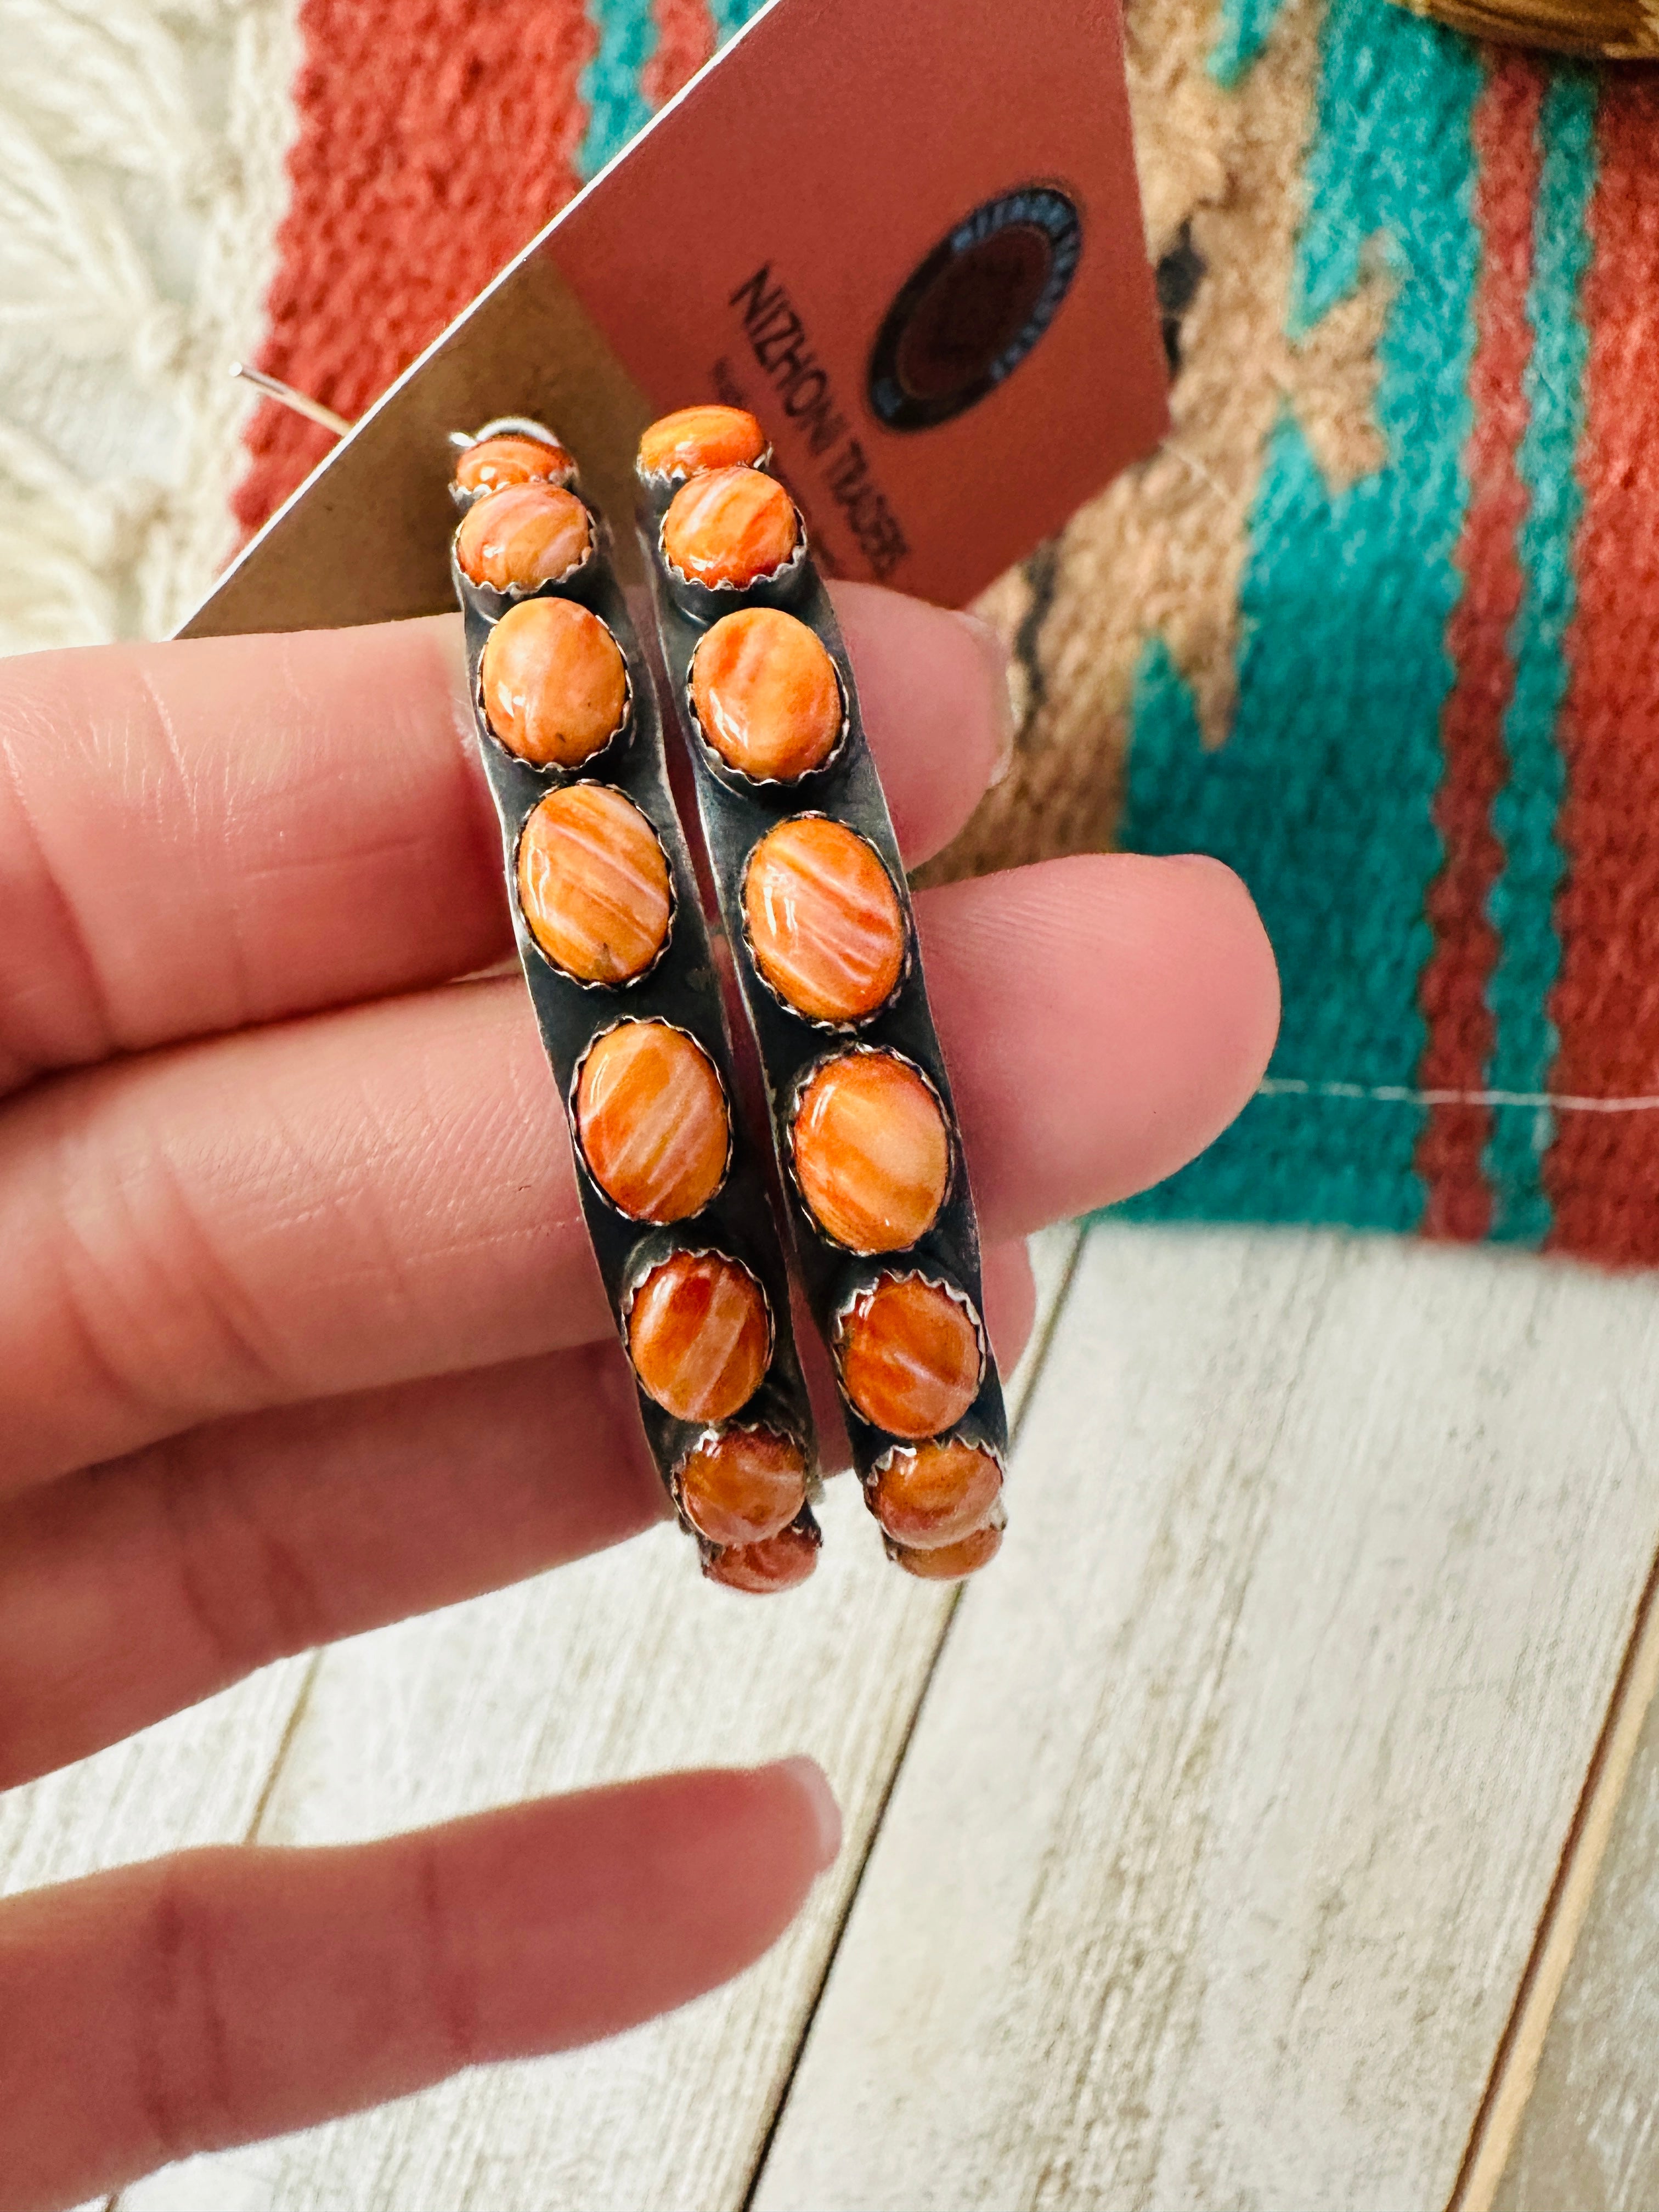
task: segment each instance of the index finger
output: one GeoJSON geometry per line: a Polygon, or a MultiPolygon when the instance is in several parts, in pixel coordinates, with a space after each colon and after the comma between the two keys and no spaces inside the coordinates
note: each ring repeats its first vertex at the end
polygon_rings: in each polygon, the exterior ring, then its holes
{"type": "MultiPolygon", "coordinates": [[[[46,1071],[437,982],[489,963],[511,944],[498,832],[475,750],[455,617],[352,629],[52,653],[0,664],[0,1095],[46,1071]]],[[[866,586],[836,592],[901,842],[914,864],[954,835],[985,787],[1003,738],[994,641],[982,625],[866,586]]]]}
{"type": "Polygon", "coordinates": [[[0,2212],[31,2212],[112,2190],[166,2161],[300,2126],[408,2092],[473,2063],[557,2050],[612,2033],[684,2002],[746,1966],[781,1934],[839,1847],[839,1820],[826,1782],[808,1761],[666,1776],[515,1807],[360,1846],[198,1850],[5,1901],[0,1919],[0,2212]]]}

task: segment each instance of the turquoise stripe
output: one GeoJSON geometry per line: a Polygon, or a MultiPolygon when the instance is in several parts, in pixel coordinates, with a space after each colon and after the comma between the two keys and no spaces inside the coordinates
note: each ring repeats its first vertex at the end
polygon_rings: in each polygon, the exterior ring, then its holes
{"type": "Polygon", "coordinates": [[[588,112],[588,125],[577,159],[578,172],[584,179],[590,178],[625,146],[649,118],[652,111],[640,88],[641,74],[656,47],[657,30],[648,0],[588,0],[589,15],[600,40],[597,51],[582,75],[580,91],[588,112]]]}
{"type": "MultiPolygon", "coordinates": [[[[1203,848],[1231,862],[1255,893],[1281,964],[1285,1005],[1276,1073],[1412,1086],[1425,1042],[1416,987],[1432,944],[1424,901],[1443,854],[1431,810],[1443,775],[1440,716],[1455,676],[1444,632],[1462,586],[1454,560],[1466,509],[1474,294],[1480,263],[1470,120],[1484,74],[1470,45],[1382,0],[1333,0],[1323,29],[1316,118],[1290,323],[1299,336],[1354,289],[1379,246],[1396,285],[1378,354],[1377,415],[1389,453],[1382,470],[1342,490],[1327,483],[1294,419],[1281,420],[1266,454],[1242,588],[1238,715],[1225,744],[1205,753],[1183,686],[1160,645],[1144,657],[1134,701],[1122,842],[1145,851],[1203,848]]],[[[1148,1215],[1328,1220],[1407,1231],[1420,1219],[1424,1192],[1413,1165],[1422,1114],[1395,1104],[1279,1098],[1255,1101],[1215,1147],[1134,1208],[1148,1215]]]]}
{"type": "Polygon", "coordinates": [[[709,11],[715,32],[717,46],[722,44],[757,13],[765,0],[709,0],[709,11]]]}
{"type": "MultiPolygon", "coordinates": [[[[580,95],[588,110],[588,125],[577,160],[578,172],[585,180],[595,174],[642,128],[653,112],[640,87],[643,71],[656,49],[658,33],[649,0],[588,0],[589,16],[599,35],[599,49],[581,76],[580,95]]],[[[764,0],[708,0],[717,50],[764,4],[764,0]]]]}
{"type": "MultiPolygon", "coordinates": [[[[1492,1087],[1532,1092],[1547,1090],[1558,1040],[1547,1005],[1561,959],[1553,910],[1565,866],[1555,829],[1566,779],[1555,731],[1569,674],[1564,641],[1577,602],[1572,554],[1583,502],[1574,468],[1583,425],[1583,386],[1589,340],[1578,301],[1592,251],[1586,222],[1597,173],[1595,123],[1599,85],[1587,70],[1561,73],[1548,88],[1540,118],[1541,178],[1534,218],[1534,265],[1527,307],[1534,344],[1525,381],[1530,417],[1517,462],[1531,504],[1518,541],[1523,598],[1510,638],[1516,681],[1504,728],[1510,776],[1493,808],[1493,827],[1504,851],[1504,865],[1488,905],[1502,946],[1487,994],[1497,1027],[1489,1077],[1492,1087]]],[[[1494,1194],[1494,1237],[1536,1244],[1550,1228],[1550,1207],[1541,1179],[1542,1159],[1554,1137],[1553,1115],[1498,1115],[1483,1161],[1494,1194]]]]}
{"type": "Polygon", "coordinates": [[[1220,29],[1208,64],[1212,75],[1224,88],[1233,89],[1263,50],[1283,7],[1284,0],[1223,0],[1220,29]]]}

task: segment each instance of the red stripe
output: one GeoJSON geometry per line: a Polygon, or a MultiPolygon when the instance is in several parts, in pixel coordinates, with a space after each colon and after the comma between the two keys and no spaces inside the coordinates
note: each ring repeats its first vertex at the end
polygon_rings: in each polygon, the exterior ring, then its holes
{"type": "MultiPolygon", "coordinates": [[[[1563,957],[1550,1008],[1560,1039],[1551,1087],[1560,1092],[1633,1095],[1659,1092],[1659,76],[1648,72],[1608,76],[1597,114],[1601,171],[1588,218],[1594,255],[1583,296],[1590,336],[1585,432],[1579,469],[1587,505],[1577,550],[1577,610],[1568,646],[1571,668],[1559,731],[1568,787],[1557,828],[1568,866],[1556,914],[1563,957]]],[[[1659,1114],[1596,1116],[1563,1115],[1542,1177],[1553,1209],[1553,1248],[1616,1263],[1659,1264],[1659,1114]]]]}
{"type": "Polygon", "coordinates": [[[653,12],[658,34],[657,46],[641,75],[641,91],[653,110],[665,104],[713,55],[715,43],[714,26],[706,0],[653,0],[653,12]]]}
{"type": "MultiPolygon", "coordinates": [[[[597,42],[582,0],[538,0],[532,6],[501,6],[497,0],[412,0],[392,9],[375,0],[305,0],[299,17],[305,58],[294,89],[299,133],[289,160],[291,201],[277,238],[279,268],[270,294],[260,366],[352,417],[363,410],[577,188],[574,161],[586,126],[577,81],[597,42]]],[[[252,461],[232,501],[238,519],[249,530],[260,524],[327,451],[327,434],[269,403],[254,415],[246,440],[252,461]]]]}
{"type": "MultiPolygon", "coordinates": [[[[1419,984],[1428,1034],[1418,1079],[1425,1089],[1482,1088],[1496,1031],[1485,993],[1499,948],[1486,906],[1504,861],[1490,816],[1507,770],[1502,726],[1515,682],[1509,640],[1523,587],[1516,541],[1527,509],[1516,457],[1528,421],[1523,380],[1533,343],[1525,310],[1531,273],[1534,210],[1540,161],[1537,130],[1546,79],[1535,64],[1510,55],[1498,61],[1473,115],[1473,137],[1480,167],[1474,208],[1483,241],[1482,270],[1474,308],[1477,333],[1468,384],[1475,418],[1465,459],[1471,492],[1456,560],[1466,586],[1446,635],[1456,675],[1442,717],[1444,775],[1433,810],[1446,857],[1425,902],[1436,942],[1419,984]]],[[[1431,1237],[1478,1240],[1491,1228],[1492,1195],[1481,1164],[1492,1117],[1486,1108],[1444,1105],[1430,1109],[1415,1162],[1426,1188],[1422,1231],[1431,1237]]]]}

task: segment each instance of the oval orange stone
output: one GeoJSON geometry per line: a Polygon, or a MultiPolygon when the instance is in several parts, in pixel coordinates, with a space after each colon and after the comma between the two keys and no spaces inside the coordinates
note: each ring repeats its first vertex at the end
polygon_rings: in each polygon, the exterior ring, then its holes
{"type": "Polygon", "coordinates": [[[775,574],[792,558],[800,540],[800,520],[787,492],[776,479],[750,467],[714,469],[692,477],[676,494],[662,522],[662,548],[680,574],[704,585],[746,588],[775,574]]]}
{"type": "Polygon", "coordinates": [[[704,1573],[710,1581],[750,1594],[771,1594],[798,1585],[810,1577],[817,1565],[818,1543],[803,1530],[789,1527],[768,1540],[719,1552],[705,1563],[704,1573]]]}
{"type": "Polygon", "coordinates": [[[556,441],[544,441],[518,433],[504,433],[481,439],[461,452],[455,464],[454,480],[459,489],[477,495],[514,485],[538,482],[567,484],[574,472],[574,458],[556,441]]]}
{"type": "Polygon", "coordinates": [[[767,455],[768,441],[757,418],[745,410],[718,404],[704,404],[684,408],[657,420],[642,434],[638,453],[638,467],[643,474],[662,477],[688,477],[714,469],[757,465],[767,455]]]}
{"type": "Polygon", "coordinates": [[[891,994],[902,974],[906,939],[903,915],[897,893],[875,849],[845,824],[813,815],[779,823],[752,851],[744,879],[744,933],[757,968],[781,998],[811,1021],[854,1023],[875,1013],[891,994]]]}
{"type": "Polygon", "coordinates": [[[562,580],[585,559],[593,544],[590,519],[580,500],[568,489],[549,483],[532,482],[508,486],[477,500],[460,523],[455,540],[457,559],[464,573],[475,583],[486,584],[499,591],[531,589],[562,580]]]}
{"type": "Polygon", "coordinates": [[[647,817],[622,793],[603,785],[578,783],[542,799],[525,825],[518,851],[517,876],[520,907],[537,943],[558,967],[585,983],[615,985],[636,978],[653,964],[667,940],[672,909],[668,863],[657,834],[647,817]]]}
{"type": "Polygon", "coordinates": [[[538,766],[574,767],[589,759],[616,735],[627,712],[628,683],[624,658],[608,626],[585,607],[561,599],[537,599],[511,607],[489,632],[482,655],[481,689],[489,727],[510,750],[538,766]]]}
{"type": "Polygon", "coordinates": [[[822,765],[840,742],[844,718],[843,701],[834,663],[818,637],[804,623],[781,610],[753,607],[724,617],[708,631],[696,649],[690,672],[690,696],[698,722],[708,745],[733,769],[758,779],[789,781],[822,765]]]}
{"type": "Polygon", "coordinates": [[[852,1250],[866,1254],[902,1250],[927,1231],[943,1204],[950,1178],[951,1142],[943,1108],[930,1085],[914,1066],[894,1053],[856,1050],[820,1066],[802,1091],[792,1122],[791,1142],[795,1179],[812,1217],[833,1240],[852,1250]]]}
{"type": "Polygon", "coordinates": [[[996,1556],[1001,1546],[1004,1533],[1000,1526],[991,1522],[953,1543],[932,1549],[898,1547],[896,1552],[896,1563],[907,1572],[919,1578],[945,1581],[960,1579],[980,1570],[996,1556]]]}
{"type": "Polygon", "coordinates": [[[856,1299],[837,1329],[836,1355],[842,1386],[853,1406],[872,1425],[913,1440],[933,1436],[960,1420],[978,1394],[985,1361],[977,1319],[966,1300],[917,1274],[885,1277],[856,1299]]]}
{"type": "Polygon", "coordinates": [[[771,1353],[771,1324],[764,1291],[750,1271],[736,1261],[717,1254],[679,1253],[653,1268],[634,1296],[628,1318],[628,1348],[637,1377],[648,1395],[678,1419],[702,1422],[722,1422],[738,1411],[761,1384],[771,1353]]]}
{"type": "Polygon", "coordinates": [[[805,1501],[805,1460],[795,1440],[763,1427],[732,1427],[702,1437],[682,1467],[678,1479],[681,1503],[688,1518],[703,1535],[720,1545],[748,1545],[771,1537],[793,1520],[805,1501]]]}
{"type": "Polygon", "coordinates": [[[635,1219],[667,1224],[695,1214],[711,1200],[724,1182],[730,1146],[730,1121],[721,1079],[706,1053],[690,1036],[662,1021],[623,1022],[596,1039],[582,1061],[575,1097],[575,1118],[581,1150],[595,1181],[617,1209],[635,1219]]]}
{"type": "Polygon", "coordinates": [[[995,1457],[983,1448],[956,1439],[924,1443],[915,1450],[896,1450],[869,1486],[869,1501],[884,1530],[901,1546],[930,1550],[955,1543],[979,1528],[991,1513],[1002,1486],[1001,1470],[995,1457]]]}

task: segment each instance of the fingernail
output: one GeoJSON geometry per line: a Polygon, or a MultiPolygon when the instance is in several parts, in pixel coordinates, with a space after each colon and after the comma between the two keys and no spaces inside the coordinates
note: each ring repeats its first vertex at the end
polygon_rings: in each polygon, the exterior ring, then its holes
{"type": "Polygon", "coordinates": [[[816,1826],[817,1847],[817,1869],[821,1872],[833,1864],[840,1850],[842,1836],[842,1814],[825,1775],[815,1759],[799,1755],[780,1762],[780,1770],[793,1774],[809,1803],[816,1826]]]}
{"type": "Polygon", "coordinates": [[[999,739],[997,758],[989,780],[993,788],[1005,778],[1012,764],[1017,729],[1012,685],[1012,657],[1000,633],[983,619],[966,611],[957,611],[957,619],[968,629],[984,663],[989,682],[999,739]]]}

